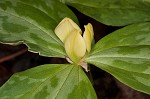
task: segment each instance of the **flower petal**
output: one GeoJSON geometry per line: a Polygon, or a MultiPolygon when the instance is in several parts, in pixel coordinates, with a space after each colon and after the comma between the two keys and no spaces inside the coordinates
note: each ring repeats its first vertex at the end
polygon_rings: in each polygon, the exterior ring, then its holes
{"type": "Polygon", "coordinates": [[[88,23],[88,25],[83,26],[85,27],[85,31],[84,32],[83,37],[85,41],[87,51],[90,52],[91,48],[91,44],[94,36],[94,32],[93,29],[92,24],[88,23]]]}
{"type": "Polygon", "coordinates": [[[83,38],[79,32],[79,31],[76,30],[72,32],[67,38],[64,44],[65,44],[65,48],[66,52],[71,60],[75,63],[78,64],[82,57],[85,55],[86,51],[86,46],[83,38]]]}
{"type": "Polygon", "coordinates": [[[55,33],[63,43],[67,37],[71,32],[72,34],[72,31],[76,30],[80,31],[81,34],[81,30],[77,24],[69,18],[64,18],[58,25],[55,29],[55,33]]]}

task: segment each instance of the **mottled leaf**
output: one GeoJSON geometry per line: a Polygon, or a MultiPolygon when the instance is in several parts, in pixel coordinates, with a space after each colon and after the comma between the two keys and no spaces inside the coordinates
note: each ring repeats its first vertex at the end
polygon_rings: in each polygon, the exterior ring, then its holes
{"type": "Polygon", "coordinates": [[[94,48],[92,53],[94,53],[98,51],[103,50],[114,47],[119,46],[137,45],[150,45],[150,22],[144,22],[146,23],[142,23],[130,25],[116,31],[110,34],[103,38],[97,43],[96,44],[94,48]]]}
{"type": "Polygon", "coordinates": [[[93,64],[102,69],[112,74],[113,75],[122,82],[135,89],[141,91],[145,93],[150,94],[150,22],[145,22],[147,23],[142,23],[130,25],[125,27],[110,34],[103,38],[97,43],[96,44],[92,51],[90,55],[86,60],[89,63],[93,64]]]}
{"type": "Polygon", "coordinates": [[[135,89],[141,91],[145,93],[150,94],[150,45],[139,45],[135,46],[123,46],[112,48],[102,51],[98,51],[90,56],[86,59],[87,62],[93,64],[102,69],[108,72],[114,76],[122,82],[135,89]]]}
{"type": "Polygon", "coordinates": [[[44,65],[30,69],[20,73],[14,74],[0,89],[0,98],[3,99],[48,99],[97,99],[96,95],[92,86],[90,82],[85,74],[82,70],[80,66],[66,64],[64,65],[48,64],[50,65],[44,65]]]}
{"type": "Polygon", "coordinates": [[[58,23],[65,17],[69,17],[75,21],[77,21],[77,20],[74,14],[65,5],[57,1],[53,0],[0,0],[0,42],[9,43],[16,43],[14,42],[25,43],[29,48],[29,50],[33,51],[38,52],[42,55],[46,56],[59,57],[64,57],[66,54],[62,43],[55,34],[54,30],[58,23]]]}
{"type": "Polygon", "coordinates": [[[150,21],[150,1],[148,0],[59,0],[63,2],[64,2],[69,5],[72,6],[78,10],[86,15],[87,15],[97,20],[98,21],[103,23],[107,25],[120,26],[121,26],[134,23],[142,22],[146,21],[150,21]]]}

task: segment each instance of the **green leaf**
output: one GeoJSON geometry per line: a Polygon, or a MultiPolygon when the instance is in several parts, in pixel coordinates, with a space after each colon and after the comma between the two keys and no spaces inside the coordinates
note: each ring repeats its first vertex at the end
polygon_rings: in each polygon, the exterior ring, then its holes
{"type": "Polygon", "coordinates": [[[150,45],[150,22],[144,22],[146,23],[142,23],[130,25],[116,31],[110,34],[103,38],[98,42],[96,44],[94,48],[92,53],[90,54],[96,53],[94,52],[100,51],[114,47],[118,46],[122,46],[137,45],[150,45]]]}
{"type": "Polygon", "coordinates": [[[39,52],[41,55],[53,57],[65,57],[66,55],[62,42],[60,41],[53,31],[59,22],[65,17],[69,17],[74,20],[77,21],[77,20],[74,14],[65,5],[57,1],[53,0],[1,0],[0,3],[0,42],[9,43],[14,43],[18,42],[20,43],[24,43],[28,46],[30,51],[32,51],[39,52]]]}
{"type": "Polygon", "coordinates": [[[141,91],[145,93],[150,94],[150,47],[150,22],[148,22],[146,23],[135,24],[128,26],[127,26],[108,35],[102,39],[97,43],[96,44],[91,53],[89,57],[87,58],[86,59],[87,62],[93,64],[98,67],[108,72],[114,76],[119,80],[125,84],[137,90],[141,91]]]}
{"type": "Polygon", "coordinates": [[[125,84],[131,87],[132,88],[145,93],[148,94],[150,94],[150,82],[149,84],[150,80],[150,75],[148,74],[139,73],[135,72],[128,71],[121,69],[110,66],[103,64],[97,64],[95,63],[96,66],[99,67],[104,70],[110,73],[111,74],[120,81],[125,84]]]}
{"type": "Polygon", "coordinates": [[[56,65],[58,64],[46,64],[48,65],[44,65],[33,68],[20,73],[14,74],[0,89],[0,98],[3,99],[42,99],[40,98],[45,99],[97,99],[96,95],[92,86],[89,80],[83,71],[80,67],[80,66],[68,64],[60,65],[62,64],[56,65]]]}
{"type": "Polygon", "coordinates": [[[71,6],[72,6],[84,14],[93,18],[100,22],[101,22],[107,25],[119,26],[123,26],[129,24],[141,22],[148,21],[150,21],[150,4],[149,0],[60,0],[71,6]]]}
{"type": "Polygon", "coordinates": [[[150,45],[138,45],[136,46],[123,46],[111,48],[103,51],[98,51],[90,56],[86,59],[87,62],[93,64],[102,69],[108,72],[114,76],[122,82],[135,89],[141,91],[145,93],[150,94],[150,57],[150,45]]]}

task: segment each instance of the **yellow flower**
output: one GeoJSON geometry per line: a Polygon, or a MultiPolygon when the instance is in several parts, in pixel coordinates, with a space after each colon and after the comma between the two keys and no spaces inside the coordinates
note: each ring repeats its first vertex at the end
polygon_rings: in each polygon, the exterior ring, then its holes
{"type": "MultiPolygon", "coordinates": [[[[58,25],[55,29],[55,33],[64,44],[65,50],[68,56],[70,62],[71,60],[71,63],[74,63],[80,65],[84,64],[85,65],[85,63],[83,63],[85,55],[89,53],[91,49],[91,45],[94,35],[93,28],[91,24],[89,23],[83,27],[85,27],[85,30],[82,38],[82,32],[78,25],[73,21],[69,18],[64,18],[58,25]]],[[[81,66],[86,69],[87,72],[87,68],[86,66],[81,66]]]]}
{"type": "Polygon", "coordinates": [[[55,32],[56,34],[63,43],[67,37],[72,31],[76,30],[80,31],[81,34],[81,30],[78,25],[69,18],[64,18],[58,25],[55,29],[55,32]]]}

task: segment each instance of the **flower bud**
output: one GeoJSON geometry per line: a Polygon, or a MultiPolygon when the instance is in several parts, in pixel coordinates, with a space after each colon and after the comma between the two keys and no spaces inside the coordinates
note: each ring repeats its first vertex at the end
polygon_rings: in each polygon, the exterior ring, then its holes
{"type": "Polygon", "coordinates": [[[74,63],[78,64],[78,63],[85,54],[86,52],[86,47],[85,42],[83,38],[79,32],[80,31],[75,30],[73,31],[71,32],[73,33],[69,33],[71,34],[67,37],[65,42],[64,43],[66,52],[69,57],[74,63]]]}
{"type": "MultiPolygon", "coordinates": [[[[81,34],[82,34],[81,30],[77,24],[70,19],[68,18],[64,18],[58,25],[55,29],[55,33],[64,44],[65,50],[70,60],[69,59],[69,63],[71,59],[71,63],[79,64],[80,65],[87,71],[88,71],[87,67],[83,61],[84,61],[83,59],[87,52],[88,53],[89,53],[91,49],[91,45],[94,35],[93,28],[91,24],[89,22],[88,25],[83,26],[85,27],[85,32],[84,30],[83,38],[81,34]],[[84,66],[81,65],[84,63],[84,66]]],[[[67,59],[68,61],[68,58],[67,59]]]]}
{"type": "Polygon", "coordinates": [[[85,39],[86,48],[88,52],[89,53],[91,49],[91,44],[93,40],[94,34],[92,25],[89,23],[87,23],[89,24],[84,26],[85,28],[85,30],[83,35],[84,41],[85,39]]]}
{"type": "Polygon", "coordinates": [[[64,18],[58,25],[55,29],[55,33],[59,38],[62,42],[64,42],[66,38],[72,31],[77,30],[81,33],[81,30],[78,25],[69,18],[64,18]]]}

